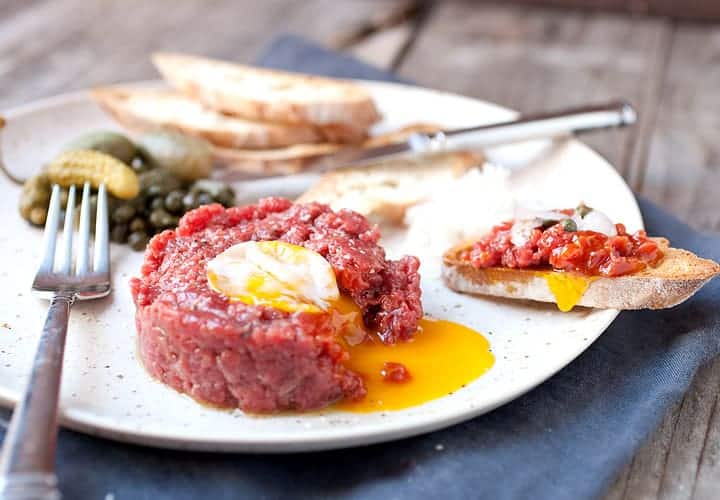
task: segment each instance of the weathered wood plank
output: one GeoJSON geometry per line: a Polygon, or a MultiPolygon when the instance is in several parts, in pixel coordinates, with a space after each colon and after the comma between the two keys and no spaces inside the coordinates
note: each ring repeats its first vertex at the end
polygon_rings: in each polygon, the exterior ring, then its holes
{"type": "Polygon", "coordinates": [[[374,15],[368,18],[354,30],[340,33],[330,41],[330,45],[338,50],[344,50],[352,47],[362,42],[371,35],[380,33],[384,31],[392,29],[407,22],[411,22],[420,17],[427,9],[431,5],[423,0],[399,0],[389,9],[379,11],[374,15]]]}
{"type": "Polygon", "coordinates": [[[632,462],[627,467],[623,468],[616,478],[614,483],[610,486],[604,497],[604,500],[623,500],[625,492],[627,485],[628,478],[631,467],[632,462]]]}
{"type": "Polygon", "coordinates": [[[664,80],[667,70],[670,48],[674,32],[674,25],[666,25],[650,57],[654,64],[649,66],[649,72],[646,90],[642,96],[639,107],[642,113],[642,118],[631,133],[631,140],[621,167],[621,172],[628,183],[633,189],[638,190],[642,183],[648,159],[647,151],[656,126],[659,104],[664,80]]]}
{"type": "Polygon", "coordinates": [[[413,34],[414,27],[412,22],[406,22],[399,25],[375,34],[360,42],[349,49],[349,53],[358,58],[370,64],[383,68],[392,69],[395,64],[398,57],[403,51],[413,34]]]}
{"type": "Polygon", "coordinates": [[[700,369],[682,403],[670,445],[658,495],[658,498],[669,500],[682,500],[691,498],[706,435],[709,429],[709,424],[720,384],[720,361],[706,365],[700,369]]]}
{"type": "MultiPolygon", "coordinates": [[[[702,453],[694,488],[693,497],[697,500],[713,500],[718,498],[720,489],[720,397],[716,396],[708,430],[705,436],[705,441],[702,448],[702,453]]],[[[713,364],[718,365],[720,362],[717,361],[713,364]]],[[[720,370],[716,365],[715,370],[720,370]]]]}
{"type": "Polygon", "coordinates": [[[611,487],[605,500],[648,500],[657,498],[671,443],[681,406],[681,402],[677,402],[664,417],[659,427],[648,439],[638,451],[633,459],[618,476],[615,484],[611,487]]]}
{"type": "Polygon", "coordinates": [[[30,2],[15,6],[12,15],[0,16],[0,79],[3,83],[0,108],[65,91],[114,82],[155,78],[156,74],[148,58],[150,52],[161,49],[185,51],[247,62],[252,60],[265,45],[279,34],[293,32],[322,42],[333,38],[365,19],[393,7],[399,0],[341,0],[309,0],[301,3],[288,0],[270,0],[262,3],[262,8],[253,0],[204,2],[200,0],[188,0],[181,2],[147,2],[140,0],[128,0],[121,2],[87,2],[83,0],[59,0],[52,2],[30,2]]]}
{"type": "Polygon", "coordinates": [[[687,2],[679,2],[675,0],[642,0],[638,1],[618,0],[515,0],[515,3],[540,4],[561,7],[611,10],[628,12],[636,14],[667,16],[682,19],[707,20],[720,20],[720,5],[714,0],[694,0],[687,2]]]}
{"type": "Polygon", "coordinates": [[[720,231],[720,144],[718,137],[720,128],[720,25],[688,25],[678,25],[672,44],[666,78],[663,85],[656,126],[649,145],[647,166],[642,179],[641,192],[648,197],[699,228],[720,231]]]}
{"type": "Polygon", "coordinates": [[[23,10],[28,8],[32,4],[38,3],[43,0],[4,0],[0,5],[0,19],[9,20],[15,15],[23,10]]]}
{"type": "MultiPolygon", "coordinates": [[[[439,5],[431,15],[423,32],[400,67],[401,74],[422,84],[474,96],[527,112],[596,102],[618,97],[626,97],[639,107],[641,119],[645,114],[642,106],[655,104],[643,98],[654,76],[653,71],[669,31],[668,22],[656,19],[640,19],[608,14],[590,14],[573,11],[567,13],[551,9],[489,5],[469,7],[464,3],[451,2],[439,5]]],[[[595,134],[586,141],[597,149],[622,171],[636,131],[595,134]]]]}

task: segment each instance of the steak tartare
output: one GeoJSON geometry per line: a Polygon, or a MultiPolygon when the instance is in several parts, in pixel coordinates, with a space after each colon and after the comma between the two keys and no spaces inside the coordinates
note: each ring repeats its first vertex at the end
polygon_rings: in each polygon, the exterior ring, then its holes
{"type": "Polygon", "coordinates": [[[135,305],[140,359],[152,376],[199,401],[222,407],[238,407],[249,412],[270,412],[282,410],[307,410],[321,407],[340,399],[360,399],[366,391],[361,377],[344,366],[348,354],[337,341],[337,323],[329,313],[285,312],[268,307],[247,305],[212,290],[208,285],[206,270],[208,261],[232,246],[245,241],[281,241],[305,247],[322,255],[334,270],[339,290],[359,306],[366,326],[388,344],[411,339],[422,313],[418,258],[406,256],[396,261],[387,260],[383,249],[377,243],[380,232],[362,216],[347,210],[335,212],[325,205],[314,203],[293,205],[288,199],[266,198],[253,205],[226,209],[219,205],[207,205],[185,214],[177,229],[156,235],[148,245],[140,277],[130,280],[135,305]]]}

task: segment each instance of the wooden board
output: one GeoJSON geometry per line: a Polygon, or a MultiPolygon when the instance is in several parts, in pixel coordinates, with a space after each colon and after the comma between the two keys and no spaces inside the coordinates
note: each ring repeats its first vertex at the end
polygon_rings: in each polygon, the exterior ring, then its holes
{"type": "Polygon", "coordinates": [[[701,229],[720,231],[720,29],[720,25],[688,25],[675,26],[671,45],[669,49],[667,67],[662,79],[657,107],[657,118],[648,146],[646,167],[643,171],[641,190],[649,198],[701,229]]]}
{"type": "Polygon", "coordinates": [[[578,12],[564,13],[558,10],[525,7],[521,17],[515,7],[491,6],[469,11],[465,4],[452,2],[440,5],[432,15],[422,33],[400,68],[401,74],[424,85],[445,89],[481,98],[525,112],[554,109],[625,97],[641,110],[641,123],[635,130],[604,133],[589,136],[586,142],[624,171],[638,130],[643,130],[648,88],[652,88],[655,67],[668,27],[663,21],[622,17],[606,14],[592,15],[578,12]]]}
{"type": "Polygon", "coordinates": [[[0,2],[0,79],[2,86],[0,109],[38,98],[95,85],[117,82],[158,78],[148,56],[150,52],[162,49],[184,51],[245,62],[251,62],[271,40],[281,34],[296,33],[323,42],[331,40],[361,24],[365,20],[396,4],[398,0],[306,0],[300,3],[289,0],[266,0],[260,3],[250,0],[206,2],[202,0],[164,1],[124,0],[120,2],[90,2],[83,0],[57,0],[50,2],[0,2]]]}
{"type": "Polygon", "coordinates": [[[714,0],[696,0],[688,2],[680,2],[676,0],[646,0],[638,1],[616,0],[514,0],[515,3],[546,5],[561,7],[580,8],[598,10],[608,10],[623,11],[638,14],[665,16],[682,19],[705,20],[720,20],[720,4],[714,0]]]}

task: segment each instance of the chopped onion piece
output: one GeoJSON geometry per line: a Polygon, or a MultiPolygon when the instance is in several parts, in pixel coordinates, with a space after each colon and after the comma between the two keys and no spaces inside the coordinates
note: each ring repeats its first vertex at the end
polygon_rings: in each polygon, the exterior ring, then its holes
{"type": "Polygon", "coordinates": [[[519,247],[524,245],[529,240],[533,230],[542,225],[543,221],[537,217],[532,219],[527,219],[515,221],[510,232],[512,244],[519,247]]]}
{"type": "Polygon", "coordinates": [[[617,233],[615,225],[607,215],[595,209],[594,209],[582,217],[577,213],[572,217],[580,231],[593,231],[602,233],[608,236],[616,236],[617,233]]]}

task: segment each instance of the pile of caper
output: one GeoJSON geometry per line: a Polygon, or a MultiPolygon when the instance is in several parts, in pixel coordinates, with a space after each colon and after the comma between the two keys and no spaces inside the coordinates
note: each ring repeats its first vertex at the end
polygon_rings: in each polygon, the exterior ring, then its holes
{"type": "MultiPolygon", "coordinates": [[[[126,175],[134,178],[135,187],[130,199],[109,196],[111,239],[117,243],[126,243],[136,250],[143,250],[152,236],[163,230],[176,227],[181,215],[204,204],[219,203],[226,207],[234,205],[235,195],[231,187],[225,183],[207,179],[212,169],[212,150],[205,140],[171,131],[161,131],[145,134],[135,142],[116,132],[98,131],[81,136],[70,143],[62,151],[79,151],[78,155],[62,158],[49,165],[59,172],[50,171],[50,177],[70,172],[62,169],[72,169],[71,183],[89,181],[95,186],[108,180],[99,178],[77,179],[79,172],[88,172],[87,168],[83,169],[75,168],[74,162],[89,161],[91,153],[82,153],[89,150],[103,153],[107,162],[118,160],[130,170],[126,175]]],[[[20,211],[22,216],[32,224],[40,226],[44,224],[49,200],[51,180],[46,169],[25,182],[20,200],[20,211]]],[[[93,192],[91,201],[96,199],[97,193],[93,192]]],[[[67,189],[62,193],[67,197],[67,189]]],[[[97,170],[105,172],[107,168],[97,170]]]]}
{"type": "Polygon", "coordinates": [[[143,250],[151,236],[163,230],[176,227],[181,216],[185,213],[202,205],[214,203],[219,203],[226,207],[233,206],[235,199],[234,192],[226,183],[205,179],[197,180],[187,185],[165,169],[155,168],[140,173],[140,195],[130,200],[112,200],[110,211],[112,240],[118,243],[128,243],[134,250],[143,250]]]}

